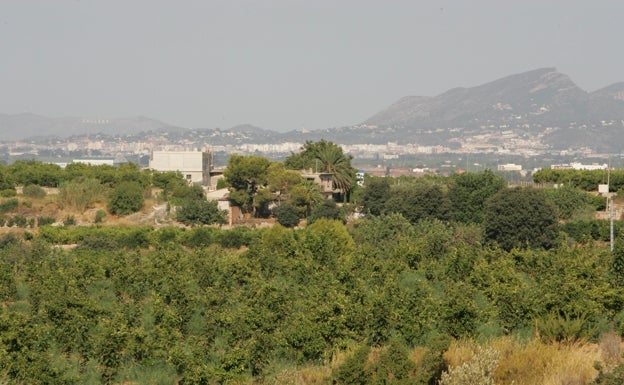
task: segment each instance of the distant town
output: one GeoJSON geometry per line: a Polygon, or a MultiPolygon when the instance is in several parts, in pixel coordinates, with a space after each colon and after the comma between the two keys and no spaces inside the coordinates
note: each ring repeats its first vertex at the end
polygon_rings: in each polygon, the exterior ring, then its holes
{"type": "MultiPolygon", "coordinates": [[[[389,142],[382,144],[363,143],[357,144],[335,143],[342,147],[345,152],[353,157],[353,164],[370,175],[383,176],[415,176],[429,174],[447,175],[451,173],[491,169],[518,179],[528,178],[534,170],[545,167],[580,169],[606,169],[610,167],[622,167],[623,161],[619,154],[596,153],[589,148],[562,150],[553,150],[544,145],[539,134],[506,127],[485,127],[479,135],[461,137],[455,146],[389,142]]],[[[63,165],[73,162],[85,162],[93,164],[117,164],[130,161],[145,167],[149,165],[153,151],[204,151],[212,154],[215,169],[223,168],[231,154],[261,155],[274,160],[279,160],[299,151],[305,141],[274,143],[253,143],[245,132],[233,132],[221,133],[219,140],[215,140],[213,131],[209,137],[197,131],[190,130],[184,133],[162,131],[131,135],[114,135],[94,134],[73,136],[68,138],[56,138],[17,141],[0,143],[0,158],[3,163],[11,163],[17,160],[32,159],[63,165]]],[[[602,121],[605,126],[614,122],[602,121]]]]}

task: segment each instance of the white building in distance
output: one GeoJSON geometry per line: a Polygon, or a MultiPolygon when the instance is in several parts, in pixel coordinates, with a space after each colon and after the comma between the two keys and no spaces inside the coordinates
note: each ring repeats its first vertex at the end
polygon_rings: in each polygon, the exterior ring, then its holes
{"type": "Polygon", "coordinates": [[[189,183],[198,183],[206,186],[210,186],[210,172],[212,168],[212,153],[203,151],[152,151],[149,163],[150,168],[157,171],[179,171],[189,183]]]}
{"type": "Polygon", "coordinates": [[[522,167],[523,166],[511,163],[510,163],[506,164],[502,164],[497,166],[497,170],[500,171],[522,171],[522,167]]]}

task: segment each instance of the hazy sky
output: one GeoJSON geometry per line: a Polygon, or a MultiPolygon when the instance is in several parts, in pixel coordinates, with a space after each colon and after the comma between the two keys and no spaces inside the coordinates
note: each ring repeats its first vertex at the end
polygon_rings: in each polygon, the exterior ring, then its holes
{"type": "Polygon", "coordinates": [[[535,1],[465,0],[450,1],[416,0],[195,0],[0,0],[0,113],[30,112],[50,116],[121,117],[142,115],[185,127],[226,128],[245,123],[282,131],[303,128],[316,129],[357,124],[406,95],[435,95],[457,86],[474,86],[511,74],[543,67],[555,67],[589,92],[624,79],[624,1],[578,0],[535,1]]]}

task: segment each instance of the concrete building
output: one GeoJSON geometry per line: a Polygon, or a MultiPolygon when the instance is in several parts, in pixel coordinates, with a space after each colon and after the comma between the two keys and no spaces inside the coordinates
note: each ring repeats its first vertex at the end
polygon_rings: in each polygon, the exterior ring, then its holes
{"type": "Polygon", "coordinates": [[[322,193],[324,197],[328,199],[333,197],[333,194],[343,192],[334,188],[333,183],[333,173],[328,173],[320,172],[322,173],[307,171],[302,172],[302,177],[307,180],[311,181],[315,183],[319,186],[322,193]]]}
{"type": "Polygon", "coordinates": [[[512,163],[507,163],[509,164],[501,164],[497,166],[497,170],[500,171],[522,171],[522,167],[523,166],[512,163]]]}
{"type": "Polygon", "coordinates": [[[161,171],[179,171],[189,183],[198,183],[206,186],[210,186],[210,172],[213,166],[213,160],[211,152],[201,151],[152,151],[149,163],[149,167],[154,170],[161,171]]]}

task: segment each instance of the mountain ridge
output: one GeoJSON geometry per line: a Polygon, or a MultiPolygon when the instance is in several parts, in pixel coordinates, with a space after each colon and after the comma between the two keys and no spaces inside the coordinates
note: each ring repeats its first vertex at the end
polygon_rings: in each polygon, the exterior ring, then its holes
{"type": "Polygon", "coordinates": [[[241,124],[225,130],[217,128],[184,128],[145,117],[94,119],[69,117],[49,118],[31,113],[9,115],[0,113],[0,139],[5,141],[48,136],[68,137],[78,135],[144,135],[169,133],[171,137],[217,145],[250,143],[267,144],[313,141],[324,139],[343,144],[383,144],[392,142],[465,148],[469,151],[476,147],[495,147],[506,150],[520,142],[529,147],[559,149],[593,148],[597,151],[620,151],[624,144],[624,82],[617,82],[591,92],[583,90],[568,76],[557,71],[555,67],[546,67],[510,75],[471,87],[455,87],[434,96],[404,96],[358,125],[315,130],[298,130],[279,132],[246,124],[241,124]]]}

